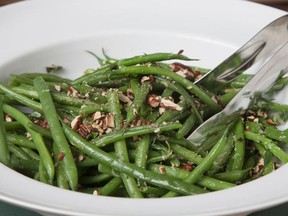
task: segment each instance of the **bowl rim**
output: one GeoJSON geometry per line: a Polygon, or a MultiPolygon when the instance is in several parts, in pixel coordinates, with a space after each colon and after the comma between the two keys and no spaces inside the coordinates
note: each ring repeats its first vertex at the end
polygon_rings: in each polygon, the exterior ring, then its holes
{"type": "MultiPolygon", "coordinates": [[[[119,215],[119,212],[124,215],[159,215],[175,215],[176,208],[178,215],[215,215],[215,213],[223,215],[248,212],[282,203],[288,201],[288,189],[283,188],[283,182],[287,182],[288,165],[285,165],[275,172],[263,178],[258,179],[252,182],[229,189],[203,195],[180,197],[168,199],[149,199],[145,200],[131,199],[127,202],[127,198],[104,197],[88,195],[64,190],[37,182],[14,171],[0,164],[0,172],[4,174],[0,181],[0,199],[7,202],[26,208],[41,212],[68,215],[95,215],[95,210],[100,215],[119,215]],[[275,186],[267,187],[273,181],[275,186]],[[191,212],[191,204],[196,205],[191,212]],[[55,197],[57,197],[57,203],[53,203],[55,197]],[[73,200],[66,199],[73,196],[73,200]],[[207,209],[207,200],[210,202],[207,209]],[[14,182],[14,187],[10,186],[14,182]],[[253,194],[248,192],[253,190],[253,194]],[[55,196],[51,198],[49,194],[55,196]],[[256,201],[251,204],[251,200],[256,201]],[[33,189],[27,191],[27,188],[33,189]]],[[[103,4],[103,1],[86,0],[82,5],[80,0],[67,0],[35,1],[31,0],[17,3],[0,8],[0,20],[4,18],[13,20],[14,16],[12,12],[17,12],[24,21],[27,10],[39,10],[38,13],[44,12],[45,7],[52,8],[55,6],[73,11],[80,7],[87,9],[88,5],[103,4]],[[69,1],[71,8],[66,8],[69,1]]],[[[6,44],[1,40],[9,40],[9,34],[0,35],[0,44],[11,49],[7,52],[0,51],[0,70],[3,65],[21,55],[38,49],[47,45],[62,43],[64,41],[75,39],[71,36],[69,37],[64,33],[57,38],[53,34],[51,38],[39,34],[44,37],[39,39],[35,38],[35,43],[31,45],[31,41],[13,35],[14,47],[10,43],[6,44]],[[27,41],[26,44],[19,45],[27,41]]],[[[191,3],[187,0],[183,0],[183,5],[197,4],[204,5],[209,3],[212,8],[220,5],[231,8],[232,13],[240,9],[249,9],[248,14],[246,18],[252,16],[252,10],[259,12],[259,17],[266,15],[265,19],[255,18],[256,19],[247,25],[259,30],[262,27],[270,20],[277,18],[286,13],[285,12],[259,5],[254,3],[243,1],[220,0],[216,3],[213,1],[205,0],[201,3],[196,1],[191,3]]],[[[250,32],[241,37],[234,40],[229,39],[229,43],[237,46],[248,39],[252,35],[257,32],[250,29],[250,32]]],[[[117,2],[117,6],[126,10],[136,7],[136,3],[132,3],[132,0],[123,0],[127,5],[130,4],[128,9],[117,2]]],[[[78,39],[85,38],[93,32],[83,28],[84,33],[75,35],[78,39]]],[[[19,32],[19,23],[11,23],[10,28],[12,33],[19,32]]],[[[170,11],[175,4],[172,0],[167,0],[165,3],[170,11]]],[[[227,38],[220,34],[214,37],[220,42],[225,42],[227,38]]],[[[130,30],[135,28],[128,24],[114,31],[122,30],[126,28],[130,30]]],[[[158,0],[154,2],[155,7],[160,7],[164,1],[158,0]]],[[[7,30],[8,26],[7,24],[0,23],[0,30],[7,30]]],[[[39,17],[41,22],[48,23],[47,19],[39,17]]],[[[241,23],[246,21],[238,18],[233,17],[241,23]]],[[[111,4],[114,0],[108,0],[105,5],[111,4]]],[[[219,8],[220,12],[228,12],[223,8],[219,8]]],[[[202,18],[210,22],[212,20],[204,16],[202,18]]],[[[148,7],[138,2],[136,2],[145,8],[148,7]]],[[[31,36],[31,33],[25,33],[25,36],[31,36]]],[[[189,9],[180,8],[187,12],[189,9]]],[[[204,34],[209,35],[208,29],[204,34]]],[[[168,27],[162,31],[169,31],[168,27]]],[[[60,24],[54,27],[61,28],[60,24]]],[[[32,21],[28,17],[26,21],[32,21]]],[[[85,16],[82,10],[81,15],[85,16]]],[[[27,26],[32,31],[32,27],[27,26]]],[[[189,34],[189,32],[184,32],[184,34],[189,34]]],[[[103,27],[104,31],[108,30],[103,27]]],[[[149,27],[145,28],[149,31],[149,27]]]]}

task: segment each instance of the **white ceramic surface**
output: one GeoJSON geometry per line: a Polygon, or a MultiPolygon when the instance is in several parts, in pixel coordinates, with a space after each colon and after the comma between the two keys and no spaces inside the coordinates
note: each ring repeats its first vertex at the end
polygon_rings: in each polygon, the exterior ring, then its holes
{"type": "MultiPolygon", "coordinates": [[[[64,66],[65,70],[64,75],[72,78],[81,75],[84,69],[96,66],[96,60],[84,51],[88,50],[99,53],[103,47],[108,54],[117,58],[153,52],[176,52],[181,49],[185,50],[184,54],[200,59],[197,65],[207,67],[214,67],[268,23],[285,12],[241,0],[137,0],[31,0],[0,8],[0,73],[2,81],[6,79],[10,73],[18,73],[30,71],[44,71],[45,65],[58,64],[64,66]]],[[[77,215],[81,216],[104,215],[124,215],[128,216],[141,215],[159,216],[192,215],[238,215],[268,207],[288,201],[288,165],[284,166],[272,174],[249,183],[230,189],[203,195],[191,196],[166,199],[128,199],[87,195],[63,190],[37,182],[0,165],[0,199],[23,207],[32,209],[46,215],[77,215]]]]}

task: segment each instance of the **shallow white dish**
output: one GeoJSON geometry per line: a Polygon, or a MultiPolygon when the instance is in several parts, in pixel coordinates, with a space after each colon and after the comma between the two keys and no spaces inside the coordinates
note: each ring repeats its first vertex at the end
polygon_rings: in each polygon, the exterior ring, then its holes
{"type": "MultiPolygon", "coordinates": [[[[84,69],[97,66],[95,60],[84,51],[88,50],[100,53],[103,47],[112,57],[125,57],[145,53],[165,51],[170,52],[176,52],[181,49],[185,50],[184,55],[202,59],[196,64],[212,68],[222,61],[263,27],[271,21],[285,13],[281,11],[245,1],[235,0],[183,0],[179,1],[171,0],[147,0],[143,1],[123,0],[119,1],[105,0],[36,0],[23,2],[0,8],[0,68],[1,80],[5,80],[10,73],[20,73],[30,71],[44,71],[45,66],[53,64],[63,65],[66,69],[64,76],[73,78],[81,75],[84,69]]],[[[37,182],[0,165],[0,200],[37,211],[44,215],[77,215],[81,216],[104,215],[148,215],[152,216],[161,215],[169,216],[182,215],[241,215],[288,201],[288,165],[265,177],[234,188],[209,194],[166,199],[149,199],[143,200],[116,198],[87,195],[63,190],[37,182]]]]}

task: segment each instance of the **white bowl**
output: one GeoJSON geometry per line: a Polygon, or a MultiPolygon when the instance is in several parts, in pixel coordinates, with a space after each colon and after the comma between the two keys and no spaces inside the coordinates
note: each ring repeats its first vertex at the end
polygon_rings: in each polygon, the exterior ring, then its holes
{"type": "MultiPolygon", "coordinates": [[[[186,55],[202,59],[196,64],[212,68],[222,61],[269,22],[285,13],[279,10],[240,0],[204,0],[200,1],[192,0],[145,0],[140,1],[130,0],[115,1],[111,0],[53,0],[45,1],[37,0],[23,2],[0,8],[0,72],[2,81],[6,79],[10,73],[19,73],[31,71],[44,71],[45,66],[53,64],[63,65],[66,69],[64,75],[71,78],[76,77],[83,73],[84,69],[97,66],[95,59],[84,51],[88,50],[99,53],[103,47],[112,56],[121,58],[144,53],[157,52],[176,52],[183,48],[186,55]]],[[[202,195],[181,197],[166,199],[133,199],[93,196],[64,190],[43,184],[28,178],[0,164],[0,200],[37,211],[44,215],[67,215],[71,216],[120,215],[132,216],[137,215],[164,215],[169,216],[182,215],[241,215],[288,201],[288,164],[282,167],[273,173],[252,182],[234,188],[202,195]]]]}

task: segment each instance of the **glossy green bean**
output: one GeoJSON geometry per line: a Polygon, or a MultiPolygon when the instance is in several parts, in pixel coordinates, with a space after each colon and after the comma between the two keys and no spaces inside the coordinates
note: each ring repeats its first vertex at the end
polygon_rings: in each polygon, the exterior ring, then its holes
{"type": "Polygon", "coordinates": [[[39,154],[38,154],[30,148],[24,147],[20,147],[22,150],[23,151],[32,159],[35,160],[40,160],[39,154]]]}
{"type": "Polygon", "coordinates": [[[68,181],[67,179],[66,172],[64,166],[64,164],[60,162],[58,156],[59,156],[61,152],[60,152],[58,147],[56,146],[58,145],[52,145],[53,149],[55,165],[55,169],[56,185],[60,188],[61,188],[65,189],[70,190],[70,186],[68,181]]]}
{"type": "Polygon", "coordinates": [[[172,122],[174,123],[169,123],[160,125],[156,124],[140,126],[136,126],[131,128],[122,129],[102,136],[101,138],[97,138],[92,140],[91,141],[92,144],[98,147],[102,147],[108,144],[113,143],[120,140],[131,137],[141,135],[153,133],[157,134],[163,131],[168,131],[180,128],[181,124],[177,122],[172,122]]]}
{"type": "Polygon", "coordinates": [[[15,156],[19,158],[19,159],[28,160],[32,159],[28,154],[19,147],[11,143],[8,143],[8,150],[15,155],[15,156]]]}
{"type": "Polygon", "coordinates": [[[26,137],[22,135],[19,135],[15,133],[9,132],[6,133],[6,138],[8,142],[10,142],[19,146],[25,147],[33,149],[36,149],[36,146],[34,142],[30,140],[26,137]]]}
{"type": "Polygon", "coordinates": [[[139,112],[141,105],[142,107],[144,103],[149,92],[151,86],[149,82],[144,82],[140,87],[138,92],[134,95],[134,99],[131,105],[127,107],[127,114],[126,121],[126,125],[129,125],[132,121],[137,115],[139,112]]]}
{"type": "MultiPolygon", "coordinates": [[[[227,140],[227,136],[228,130],[227,128],[224,133],[218,142],[213,147],[209,152],[207,156],[201,161],[201,163],[196,166],[192,171],[184,180],[184,181],[189,183],[192,184],[196,183],[200,178],[202,178],[203,173],[209,169],[210,169],[216,159],[218,158],[226,144],[227,140]]],[[[173,191],[171,191],[166,194],[162,197],[173,197],[177,195],[177,192],[173,191]]]]}
{"type": "Polygon", "coordinates": [[[107,153],[100,149],[96,146],[89,142],[84,139],[67,126],[63,125],[64,130],[67,137],[71,143],[86,154],[102,163],[107,166],[109,166],[118,171],[134,177],[154,185],[165,188],[169,190],[175,191],[181,194],[191,194],[204,193],[208,191],[185,182],[184,181],[154,173],[155,172],[148,171],[133,164],[122,161],[107,153]]]}
{"type": "Polygon", "coordinates": [[[151,63],[159,61],[176,59],[185,60],[193,60],[181,54],[165,53],[154,53],[152,54],[147,54],[133,57],[119,60],[112,64],[108,64],[102,67],[94,72],[87,74],[84,75],[76,79],[71,83],[76,84],[87,83],[89,84],[96,74],[99,76],[99,73],[103,73],[106,72],[112,68],[117,68],[121,66],[128,66],[140,64],[151,63]]]}
{"type": "MultiPolygon", "coordinates": [[[[197,183],[199,185],[203,187],[214,191],[219,190],[221,190],[229,188],[236,186],[236,185],[229,182],[227,182],[213,178],[205,176],[204,176],[198,180],[197,183]]],[[[161,173],[161,170],[165,170],[164,175],[167,175],[175,177],[181,179],[185,179],[190,175],[190,171],[186,171],[186,170],[174,167],[161,165],[155,164],[153,164],[149,166],[149,170],[151,170],[155,172],[161,173]]]]}
{"type": "Polygon", "coordinates": [[[43,167],[45,168],[49,182],[52,182],[54,178],[55,171],[54,164],[49,151],[44,141],[42,136],[29,128],[27,125],[30,121],[31,122],[29,118],[24,114],[22,112],[11,106],[6,104],[3,104],[3,111],[11,116],[24,126],[27,131],[31,136],[36,146],[38,153],[39,151],[40,158],[42,158],[43,167]]]}
{"type": "Polygon", "coordinates": [[[245,123],[247,124],[245,125],[249,127],[249,130],[255,133],[259,133],[264,135],[271,139],[288,144],[288,132],[286,131],[280,130],[274,126],[265,124],[264,126],[264,124],[248,121],[245,123]]]}
{"type": "Polygon", "coordinates": [[[283,163],[287,163],[288,161],[288,154],[281,149],[277,144],[270,139],[263,136],[259,134],[254,133],[249,131],[245,131],[245,133],[244,133],[246,138],[255,142],[261,143],[265,148],[271,151],[273,155],[277,157],[283,163]]]}
{"type": "Polygon", "coordinates": [[[1,148],[0,155],[0,162],[6,165],[8,165],[10,161],[10,156],[7,139],[6,136],[6,129],[4,123],[4,114],[2,106],[3,104],[3,100],[4,99],[0,98],[0,150],[1,148]]]}
{"type": "Polygon", "coordinates": [[[34,79],[34,86],[39,96],[40,101],[42,105],[43,112],[45,116],[49,126],[50,131],[54,141],[54,145],[58,147],[60,154],[65,154],[61,162],[64,164],[64,168],[66,172],[66,176],[70,186],[72,190],[75,190],[78,184],[78,174],[76,165],[70,148],[68,142],[62,129],[61,124],[57,117],[57,112],[52,98],[48,87],[46,83],[42,77],[38,77],[34,79]]]}
{"type": "Polygon", "coordinates": [[[189,92],[196,95],[199,99],[210,107],[211,111],[216,112],[220,111],[221,109],[220,108],[205,92],[192,82],[173,72],[169,70],[164,69],[152,66],[149,67],[145,66],[133,66],[129,67],[125,67],[121,69],[113,71],[113,73],[109,74],[111,78],[116,77],[122,75],[122,74],[127,76],[132,75],[145,75],[150,74],[168,77],[175,81],[184,87],[189,92]]]}
{"type": "Polygon", "coordinates": [[[172,89],[173,91],[177,92],[188,102],[191,107],[193,111],[194,116],[197,120],[197,121],[200,125],[203,121],[202,117],[199,111],[196,107],[195,102],[192,97],[181,85],[177,83],[173,83],[168,80],[161,77],[156,77],[156,81],[157,80],[165,86],[169,87],[168,88],[168,89],[172,89]]]}
{"type": "Polygon", "coordinates": [[[33,123],[34,122],[30,122],[26,125],[30,128],[36,132],[40,134],[44,137],[51,139],[52,137],[50,130],[42,127],[38,125],[33,123]]]}
{"type": "Polygon", "coordinates": [[[0,83],[0,90],[6,94],[10,97],[22,104],[36,111],[40,112],[42,111],[42,107],[40,103],[33,100],[27,97],[17,93],[11,90],[7,87],[6,87],[0,83]]]}
{"type": "Polygon", "coordinates": [[[98,175],[90,176],[80,176],[79,179],[79,183],[82,184],[93,184],[102,182],[112,177],[110,176],[112,175],[106,174],[96,174],[98,175]]]}
{"type": "Polygon", "coordinates": [[[121,178],[116,177],[112,179],[106,184],[98,190],[99,195],[106,196],[107,196],[114,192],[122,183],[122,182],[121,178]]]}
{"type": "Polygon", "coordinates": [[[242,120],[239,120],[236,125],[235,128],[235,142],[234,149],[229,170],[231,171],[236,170],[241,170],[243,167],[244,162],[245,158],[245,143],[244,130],[244,126],[242,120]]]}
{"type": "MultiPolygon", "coordinates": [[[[120,108],[120,104],[117,91],[109,91],[107,95],[107,96],[109,102],[110,112],[112,113],[114,117],[115,127],[116,130],[120,130],[122,127],[122,121],[123,121],[121,112],[120,108]]],[[[136,182],[134,178],[131,177],[126,174],[125,174],[120,173],[121,177],[127,191],[130,197],[137,198],[142,198],[143,196],[138,187],[136,182]]],[[[114,143],[114,147],[116,154],[117,157],[121,160],[127,162],[129,162],[129,157],[125,139],[124,139],[117,141],[114,143]]]]}

